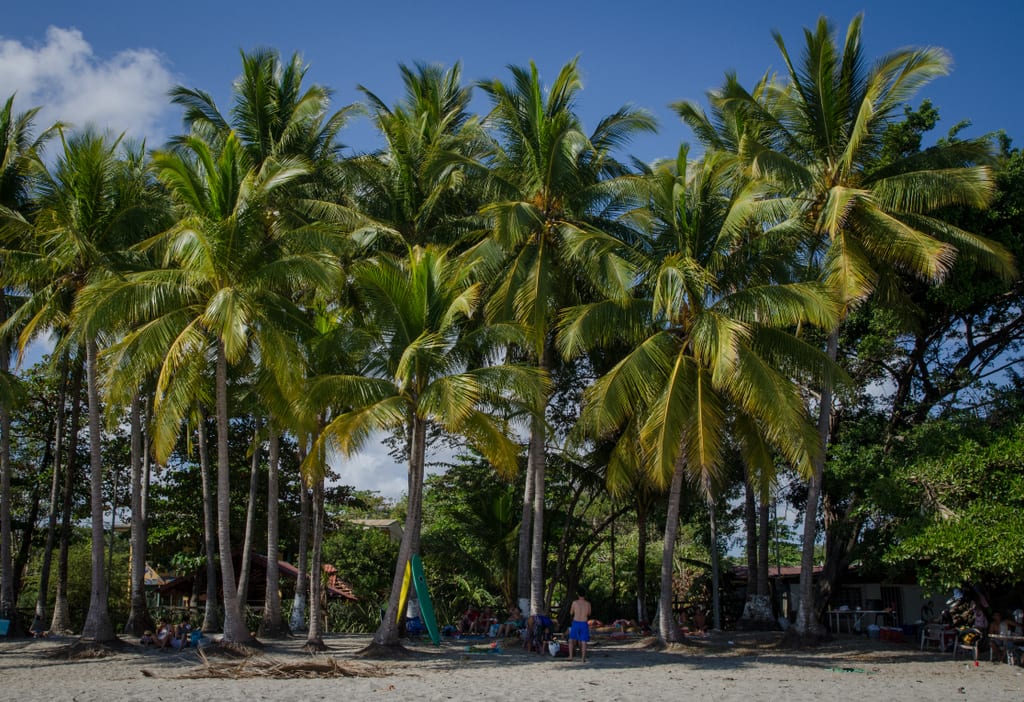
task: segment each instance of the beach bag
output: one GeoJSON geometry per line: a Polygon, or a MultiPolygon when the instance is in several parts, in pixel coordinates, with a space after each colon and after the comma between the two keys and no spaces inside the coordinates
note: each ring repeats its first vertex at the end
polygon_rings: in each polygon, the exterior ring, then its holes
{"type": "Polygon", "coordinates": [[[553,657],[568,657],[568,645],[566,644],[555,641],[549,641],[547,645],[549,654],[553,657]]]}

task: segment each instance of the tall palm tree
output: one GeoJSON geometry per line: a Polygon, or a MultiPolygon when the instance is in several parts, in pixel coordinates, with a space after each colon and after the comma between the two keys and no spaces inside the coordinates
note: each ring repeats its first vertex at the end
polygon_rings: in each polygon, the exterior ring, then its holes
{"type": "Polygon", "coordinates": [[[333,407],[335,414],[315,443],[306,464],[316,468],[326,447],[339,449],[346,455],[358,450],[372,430],[402,429],[408,438],[409,471],[408,510],[387,609],[372,644],[391,648],[398,643],[397,613],[406,564],[419,549],[427,428],[432,422],[449,433],[463,436],[502,473],[516,471],[518,450],[499,417],[516,404],[534,409],[542,382],[531,370],[507,365],[477,366],[494,341],[508,341],[509,328],[484,328],[468,333],[469,319],[479,311],[482,284],[472,282],[473,268],[433,247],[410,247],[402,260],[386,254],[353,265],[352,278],[365,303],[372,343],[358,374],[315,377],[305,397],[314,407],[333,407]]]}
{"type": "MultiPolygon", "coordinates": [[[[227,116],[222,114],[210,95],[200,90],[180,86],[171,91],[172,101],[185,108],[185,122],[193,132],[203,134],[213,141],[223,140],[233,131],[255,169],[259,169],[269,160],[297,157],[303,159],[307,174],[270,193],[265,206],[269,212],[302,210],[303,217],[350,221],[355,217],[348,209],[338,204],[341,188],[339,181],[340,146],[337,137],[351,110],[347,107],[330,114],[331,90],[317,84],[303,85],[309,68],[297,53],[285,62],[274,49],[259,49],[241,53],[242,71],[233,84],[231,108],[227,116]]],[[[277,548],[279,528],[276,501],[276,465],[272,460],[268,486],[267,554],[268,558],[265,617],[260,631],[265,635],[275,636],[286,631],[280,618],[277,559],[269,557],[277,548]]],[[[264,408],[271,424],[282,425],[285,402],[279,402],[280,392],[274,392],[270,382],[271,397],[261,396],[260,402],[273,404],[264,408]]],[[[247,569],[243,568],[239,585],[247,585],[247,569]]],[[[256,390],[268,390],[268,383],[256,382],[256,390]]],[[[248,554],[245,550],[243,560],[248,563],[248,554]]]]}
{"type": "MultiPolygon", "coordinates": [[[[23,211],[29,203],[33,152],[39,150],[49,135],[49,129],[37,138],[33,137],[33,121],[39,108],[32,109],[20,114],[14,113],[14,95],[5,101],[0,113],[0,231],[5,231],[4,223],[12,216],[16,221],[29,214],[23,211]]],[[[14,330],[5,325],[0,337],[0,373],[3,377],[4,392],[0,405],[0,617],[13,622],[14,631],[19,631],[19,625],[14,608],[14,573],[12,557],[11,513],[10,412],[14,396],[14,378],[8,375],[14,330]]],[[[0,259],[0,319],[8,319],[9,293],[8,265],[6,251],[0,259]]]]}
{"type": "Polygon", "coordinates": [[[178,223],[143,246],[163,254],[164,268],[135,273],[93,288],[88,297],[90,316],[112,314],[126,321],[132,329],[110,350],[111,368],[129,378],[140,371],[159,370],[154,416],[154,447],[157,461],[165,460],[173,448],[182,421],[194,406],[209,359],[213,359],[216,415],[218,542],[224,598],[224,638],[229,644],[251,640],[240,608],[231,551],[228,369],[255,355],[282,388],[299,388],[302,360],[291,329],[302,322],[302,313],[291,298],[295,287],[330,287],[337,283],[338,264],[325,250],[326,238],[317,226],[303,222],[288,211],[268,210],[267,204],[277,192],[309,173],[304,160],[296,158],[269,159],[257,170],[237,137],[232,133],[212,143],[194,134],[184,138],[176,150],[153,155],[155,170],[179,209],[178,223]]]}
{"type": "Polygon", "coordinates": [[[745,238],[759,212],[757,190],[734,193],[730,160],[713,152],[689,170],[684,147],[674,162],[660,164],[645,177],[649,203],[628,216],[647,239],[649,262],[639,278],[641,296],[625,304],[612,301],[581,306],[566,313],[559,338],[560,347],[567,356],[581,352],[587,344],[621,340],[631,341],[629,353],[587,391],[582,423],[598,437],[617,432],[635,422],[644,462],[660,485],[669,484],[669,503],[665,530],[658,629],[664,641],[677,641],[680,635],[672,616],[672,569],[683,483],[688,479],[705,491],[721,474],[728,427],[727,409],[731,404],[762,423],[765,437],[797,465],[806,465],[815,451],[814,435],[807,424],[798,388],[779,368],[792,369],[795,361],[816,362],[816,352],[783,330],[802,321],[828,326],[835,320],[834,304],[821,286],[810,284],[780,284],[750,275],[745,238]]]}
{"type": "MultiPolygon", "coordinates": [[[[492,155],[493,201],[482,209],[489,222],[492,236],[474,249],[474,255],[494,266],[494,281],[488,304],[488,316],[492,321],[513,320],[527,327],[530,338],[525,351],[540,370],[549,372],[552,361],[552,332],[559,310],[597,295],[625,298],[634,272],[622,256],[622,245],[610,232],[616,199],[615,178],[626,171],[612,158],[612,152],[639,132],[654,130],[654,119],[647,113],[625,107],[602,119],[592,134],[586,135],[574,108],[582,83],[575,59],[563,67],[545,95],[536,66],[511,68],[511,84],[496,79],[480,84],[494,105],[488,119],[499,136],[492,155]]],[[[520,542],[519,597],[529,595],[531,611],[541,611],[544,595],[544,496],[546,425],[541,415],[531,428],[520,542]]]]}
{"type": "MultiPolygon", "coordinates": [[[[938,282],[961,254],[1002,275],[1013,275],[1011,259],[1002,247],[943,222],[943,208],[956,205],[984,207],[994,190],[989,168],[975,165],[989,156],[987,139],[943,144],[889,163],[879,163],[883,133],[905,103],[926,83],[949,72],[949,55],[937,48],[901,48],[870,63],[861,44],[862,15],[852,19],[842,45],[826,18],[804,32],[804,50],[798,62],[793,60],[779,32],[773,33],[787,69],[786,82],[764,84],[763,94],[747,93],[733,77],[712,100],[728,112],[740,114],[757,128],[749,131],[740,151],[752,173],[772,181],[795,205],[791,229],[804,237],[803,257],[810,275],[833,287],[842,304],[842,315],[830,331],[827,349],[830,358],[836,359],[840,321],[872,293],[899,300],[899,274],[938,282]]],[[[817,509],[826,458],[819,455],[810,481],[807,515],[804,522],[800,604],[795,630],[805,635],[818,633],[812,574],[817,509]]],[[[828,443],[833,407],[833,388],[824,386],[818,402],[818,428],[823,445],[828,443]]]]}
{"type": "Polygon", "coordinates": [[[146,175],[142,147],[123,146],[120,138],[113,139],[87,131],[68,139],[61,129],[62,152],[53,165],[48,167],[37,155],[36,209],[32,223],[22,219],[24,242],[31,242],[31,249],[23,251],[20,283],[32,292],[29,298],[6,323],[21,328],[19,343],[23,350],[36,335],[51,330],[63,335],[66,342],[85,347],[85,371],[89,409],[92,524],[92,594],[82,638],[101,642],[115,639],[107,608],[104,559],[100,406],[97,360],[100,335],[111,326],[112,318],[98,319],[88,328],[77,325],[71,313],[85,287],[131,267],[135,257],[128,251],[131,244],[145,236],[150,221],[151,185],[146,175]]]}
{"type": "Polygon", "coordinates": [[[257,168],[267,160],[302,154],[313,164],[321,162],[327,167],[339,148],[337,134],[347,120],[348,108],[329,114],[331,91],[318,83],[304,88],[303,83],[309,67],[297,53],[286,63],[274,49],[259,49],[249,52],[241,51],[242,73],[233,83],[231,108],[227,117],[220,111],[212,97],[202,90],[178,86],[171,90],[172,101],[185,109],[184,120],[190,131],[202,134],[210,141],[227,139],[232,132],[243,147],[249,159],[257,168]]]}

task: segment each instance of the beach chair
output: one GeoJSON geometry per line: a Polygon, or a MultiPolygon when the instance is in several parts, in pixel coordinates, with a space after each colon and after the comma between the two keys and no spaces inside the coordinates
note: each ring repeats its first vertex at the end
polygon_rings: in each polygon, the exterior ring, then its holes
{"type": "Polygon", "coordinates": [[[931,623],[926,625],[922,628],[921,635],[920,649],[923,651],[931,644],[935,644],[940,652],[947,650],[946,640],[952,638],[949,631],[940,623],[931,623]]]}
{"type": "Polygon", "coordinates": [[[984,637],[982,631],[976,628],[971,627],[962,629],[958,632],[954,645],[953,656],[956,660],[960,651],[969,652],[973,653],[973,660],[978,661],[979,648],[984,637]]]}

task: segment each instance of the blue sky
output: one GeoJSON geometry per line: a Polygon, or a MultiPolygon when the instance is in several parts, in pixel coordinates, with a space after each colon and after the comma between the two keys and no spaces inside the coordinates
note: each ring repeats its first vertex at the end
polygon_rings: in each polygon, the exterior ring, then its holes
{"type": "MultiPolygon", "coordinates": [[[[924,89],[943,114],[941,129],[970,118],[974,134],[1004,128],[1014,137],[1024,101],[1015,76],[1024,55],[1016,36],[1024,20],[1024,4],[1002,0],[910,2],[906,0],[812,2],[804,0],[728,3],[642,0],[573,2],[525,0],[516,3],[373,1],[287,3],[180,0],[176,2],[11,2],[0,24],[0,94],[17,89],[25,101],[53,103],[72,92],[61,118],[74,123],[109,115],[111,127],[145,133],[153,145],[178,129],[179,115],[161,96],[171,84],[180,83],[210,91],[223,106],[239,66],[238,50],[270,45],[286,55],[299,51],[310,65],[309,79],[334,88],[338,107],[360,99],[355,86],[362,83],[388,101],[399,95],[398,62],[462,62],[467,80],[507,76],[505,65],[536,61],[544,78],[551,78],[566,61],[579,54],[586,85],[578,107],[588,126],[626,102],[647,108],[659,117],[661,132],[637,142],[632,151],[644,160],[673,155],[680,141],[691,137],[666,106],[675,99],[702,99],[705,92],[719,84],[726,70],[735,70],[748,85],[767,70],[782,68],[770,31],[777,28],[794,51],[803,30],[824,13],[842,30],[857,11],[865,14],[864,39],[870,56],[907,45],[941,45],[953,54],[954,72],[924,89]],[[81,32],[78,45],[54,34],[50,27],[81,32]],[[45,71],[43,67],[77,51],[75,63],[45,71]],[[28,73],[10,68],[34,61],[39,70],[28,73]]],[[[342,136],[354,149],[365,150],[375,145],[368,125],[355,124],[342,136]]]]}
{"type": "MultiPolygon", "coordinates": [[[[166,102],[166,91],[176,83],[207,90],[226,111],[231,82],[239,71],[239,50],[273,46],[286,56],[298,51],[311,66],[307,79],[333,88],[337,107],[359,100],[356,84],[363,84],[389,103],[400,95],[399,62],[462,62],[466,81],[507,76],[506,65],[536,62],[544,79],[550,80],[564,63],[578,55],[585,82],[578,109],[588,127],[627,102],[651,110],[660,121],[660,133],[638,140],[630,152],[645,161],[671,156],[690,135],[667,107],[679,99],[702,100],[706,91],[719,85],[726,70],[735,70],[746,85],[783,64],[770,32],[778,29],[794,54],[799,50],[803,31],[825,13],[842,32],[856,12],[865,14],[863,39],[871,58],[905,45],[938,45],[952,53],[953,71],[920,91],[941,109],[940,132],[961,120],[972,120],[972,136],[1002,128],[1024,145],[1024,131],[1019,125],[1024,104],[1019,75],[1024,54],[1017,37],[1024,20],[1024,3],[997,0],[912,2],[904,0],[742,2],[738,3],[637,0],[574,2],[523,0],[515,3],[371,1],[241,2],[222,0],[130,3],[76,0],[8,3],[0,23],[0,99],[17,90],[17,108],[43,104],[42,123],[58,119],[80,125],[88,121],[159,144],[180,128],[180,113],[166,102]]],[[[343,481],[394,496],[405,490],[404,472],[379,451],[371,451],[343,469],[343,481]]],[[[369,125],[357,122],[343,132],[342,140],[355,150],[370,150],[377,145],[369,125]]],[[[483,112],[487,104],[481,95],[475,107],[483,112]]]]}

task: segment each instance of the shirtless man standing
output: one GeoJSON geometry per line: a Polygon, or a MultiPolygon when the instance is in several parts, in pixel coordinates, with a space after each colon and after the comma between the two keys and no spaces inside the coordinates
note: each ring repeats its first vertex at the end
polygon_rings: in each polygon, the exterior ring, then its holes
{"type": "Polygon", "coordinates": [[[589,638],[589,621],[591,613],[591,605],[585,598],[583,593],[579,592],[577,598],[571,605],[572,622],[569,634],[569,650],[568,659],[573,660],[574,644],[577,640],[580,644],[582,661],[586,663],[587,645],[589,638]]]}

